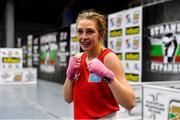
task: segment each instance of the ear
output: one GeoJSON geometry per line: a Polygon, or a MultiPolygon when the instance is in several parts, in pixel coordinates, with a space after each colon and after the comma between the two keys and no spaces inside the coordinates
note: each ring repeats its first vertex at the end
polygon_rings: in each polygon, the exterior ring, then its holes
{"type": "Polygon", "coordinates": [[[98,39],[101,41],[103,41],[103,32],[101,31],[99,31],[99,35],[98,39]]]}

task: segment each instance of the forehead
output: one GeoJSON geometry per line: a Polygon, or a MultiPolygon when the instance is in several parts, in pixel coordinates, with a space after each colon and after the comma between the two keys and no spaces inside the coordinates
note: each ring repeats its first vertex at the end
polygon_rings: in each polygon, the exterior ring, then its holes
{"type": "Polygon", "coordinates": [[[78,21],[77,28],[96,28],[96,22],[94,20],[88,19],[82,19],[78,21]]]}

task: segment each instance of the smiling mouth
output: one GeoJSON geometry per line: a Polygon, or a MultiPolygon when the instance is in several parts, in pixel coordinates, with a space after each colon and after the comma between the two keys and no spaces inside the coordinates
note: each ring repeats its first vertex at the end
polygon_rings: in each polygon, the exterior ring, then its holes
{"type": "Polygon", "coordinates": [[[85,47],[87,47],[91,44],[89,43],[81,42],[81,45],[85,47]]]}
{"type": "Polygon", "coordinates": [[[82,44],[82,47],[87,48],[89,45],[90,44],[82,44]]]}

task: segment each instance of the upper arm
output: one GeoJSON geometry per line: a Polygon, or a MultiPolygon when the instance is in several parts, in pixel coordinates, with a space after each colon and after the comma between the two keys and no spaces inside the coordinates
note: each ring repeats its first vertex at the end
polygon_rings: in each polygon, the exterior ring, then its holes
{"type": "Polygon", "coordinates": [[[123,66],[121,62],[117,56],[117,55],[111,52],[107,54],[104,59],[104,63],[106,67],[112,71],[117,79],[121,81],[120,82],[127,85],[127,81],[125,75],[123,66]]]}

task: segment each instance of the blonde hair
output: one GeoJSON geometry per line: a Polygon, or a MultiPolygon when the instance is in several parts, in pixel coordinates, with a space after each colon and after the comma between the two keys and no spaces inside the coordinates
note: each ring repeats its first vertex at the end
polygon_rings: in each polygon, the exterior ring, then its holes
{"type": "Polygon", "coordinates": [[[77,18],[76,21],[76,25],[78,25],[79,20],[86,19],[94,20],[96,22],[97,28],[100,34],[101,32],[102,36],[102,40],[105,36],[106,32],[106,19],[105,15],[99,13],[92,9],[88,10],[85,10],[79,13],[77,18]]]}

